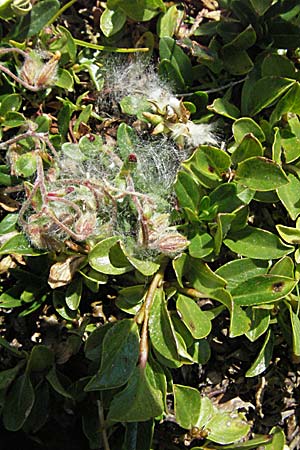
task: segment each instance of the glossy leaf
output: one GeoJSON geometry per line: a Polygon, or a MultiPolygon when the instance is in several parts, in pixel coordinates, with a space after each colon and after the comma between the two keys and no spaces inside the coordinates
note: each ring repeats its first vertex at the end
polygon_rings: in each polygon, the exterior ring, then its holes
{"type": "Polygon", "coordinates": [[[254,116],[260,112],[260,111],[269,106],[285,92],[286,92],[289,87],[291,87],[294,81],[283,77],[269,76],[271,77],[263,77],[253,84],[249,98],[247,107],[246,111],[242,111],[245,115],[254,116]]]}
{"type": "Polygon", "coordinates": [[[20,430],[25,422],[31,411],[34,403],[35,397],[34,390],[28,374],[24,373],[15,380],[12,387],[7,396],[4,407],[3,412],[3,422],[6,429],[10,431],[16,431],[20,430]]]}
{"type": "Polygon", "coordinates": [[[260,142],[255,136],[251,133],[245,135],[242,140],[232,154],[231,158],[234,164],[240,163],[240,162],[252,157],[257,156],[263,156],[263,148],[260,142]]]}
{"type": "Polygon", "coordinates": [[[104,350],[102,354],[101,364],[98,372],[92,378],[85,388],[86,391],[90,391],[115,388],[124,385],[130,378],[135,368],[139,354],[139,338],[137,325],[132,319],[124,319],[118,322],[111,328],[107,332],[104,337],[102,346],[104,350]]]}
{"type": "Polygon", "coordinates": [[[125,273],[133,268],[129,263],[128,263],[122,267],[118,267],[113,265],[110,260],[109,253],[111,249],[118,241],[118,237],[111,237],[101,241],[97,244],[93,248],[89,254],[89,263],[93,269],[105,274],[112,275],[117,275],[125,273]]]}
{"type": "Polygon", "coordinates": [[[176,421],[181,427],[187,429],[191,429],[197,422],[199,418],[201,405],[201,399],[199,391],[191,387],[184,386],[177,384],[173,384],[174,400],[174,407],[175,411],[176,421]]]}
{"type": "Polygon", "coordinates": [[[205,257],[212,253],[214,249],[214,241],[212,237],[207,233],[203,233],[205,234],[197,234],[192,238],[190,240],[190,244],[188,248],[189,252],[190,255],[195,258],[200,258],[200,259],[205,257]]]}
{"type": "Polygon", "coordinates": [[[46,370],[49,370],[54,363],[54,353],[47,346],[43,345],[35,345],[31,351],[28,361],[26,371],[28,375],[32,372],[42,372],[46,370]]]}
{"type": "Polygon", "coordinates": [[[204,312],[200,308],[195,301],[190,298],[180,294],[176,302],[176,308],[179,315],[182,320],[192,335],[196,339],[201,339],[205,337],[210,333],[211,329],[211,322],[204,312]]]}
{"type": "Polygon", "coordinates": [[[241,143],[242,141],[245,137],[246,136],[250,134],[254,136],[257,139],[262,142],[265,140],[265,136],[263,131],[259,125],[252,119],[250,118],[244,117],[235,121],[232,128],[234,137],[237,143],[241,143]]]}
{"type": "Polygon", "coordinates": [[[82,291],[82,282],[81,278],[77,278],[74,280],[68,285],[66,293],[66,303],[68,307],[69,308],[75,311],[76,311],[80,303],[82,291]]]}
{"type": "Polygon", "coordinates": [[[231,292],[234,302],[238,305],[243,306],[258,305],[266,303],[272,303],[286,297],[294,288],[297,283],[291,278],[275,275],[267,274],[269,275],[259,275],[243,282],[233,288],[231,292]]]}
{"type": "Polygon", "coordinates": [[[153,386],[153,381],[154,375],[151,367],[148,363],[145,370],[136,367],[125,389],[113,397],[108,414],[108,420],[119,422],[143,422],[160,415],[164,409],[164,404],[162,394],[160,390],[153,386]]]}
{"type": "Polygon", "coordinates": [[[101,30],[106,37],[109,37],[115,34],[122,29],[126,21],[126,15],[122,10],[118,10],[118,9],[113,10],[106,8],[105,8],[101,16],[100,21],[100,26],[101,30]]]}
{"type": "Polygon", "coordinates": [[[273,352],[274,338],[273,334],[271,330],[269,330],[259,353],[257,357],[254,362],[248,370],[245,375],[247,377],[253,377],[259,375],[265,371],[268,367],[270,363],[272,356],[273,352]]]}
{"type": "Polygon", "coordinates": [[[254,189],[258,191],[271,191],[280,187],[288,184],[289,180],[279,165],[272,161],[264,157],[256,156],[247,159],[239,163],[236,172],[236,177],[239,182],[251,189],[254,189]]]}
{"type": "Polygon", "coordinates": [[[293,221],[297,218],[300,213],[300,206],[299,202],[300,194],[300,182],[297,176],[291,173],[287,175],[289,183],[278,187],[277,192],[278,196],[286,209],[287,209],[288,213],[293,221]]]}
{"type": "Polygon", "coordinates": [[[227,444],[238,441],[245,437],[248,433],[250,429],[250,426],[242,417],[236,416],[231,417],[230,414],[221,411],[212,417],[212,419],[206,424],[206,428],[208,431],[208,439],[219,444],[227,444]]]}
{"type": "Polygon", "coordinates": [[[215,273],[225,279],[227,283],[226,287],[230,291],[239,284],[258,275],[266,274],[268,269],[269,265],[267,261],[258,260],[246,258],[241,259],[237,259],[229,262],[217,269],[215,273]]]}
{"type": "Polygon", "coordinates": [[[21,233],[19,233],[4,243],[0,248],[0,254],[2,255],[14,253],[19,255],[30,256],[37,256],[41,255],[41,252],[31,247],[28,241],[25,236],[21,233]]]}
{"type": "Polygon", "coordinates": [[[233,120],[238,119],[240,115],[240,111],[239,110],[236,106],[224,98],[218,98],[214,100],[214,102],[207,108],[210,110],[218,114],[226,117],[233,120]]]}
{"type": "Polygon", "coordinates": [[[179,341],[168,311],[163,293],[160,288],[155,295],[150,314],[149,323],[149,331],[152,344],[156,352],[164,358],[166,365],[173,367],[173,362],[181,364],[184,362],[187,363],[192,363],[192,358],[187,353],[183,346],[184,342],[183,343],[179,341]]]}
{"type": "Polygon", "coordinates": [[[229,236],[224,240],[224,244],[233,251],[239,254],[250,258],[266,260],[274,259],[278,259],[290,253],[294,250],[294,247],[285,244],[274,234],[268,231],[258,228],[247,226],[246,228],[229,236]]]}
{"type": "Polygon", "coordinates": [[[249,330],[245,333],[247,337],[251,342],[255,341],[266,332],[269,326],[270,322],[270,311],[263,309],[249,307],[247,310],[247,313],[251,320],[251,325],[249,330]]]}

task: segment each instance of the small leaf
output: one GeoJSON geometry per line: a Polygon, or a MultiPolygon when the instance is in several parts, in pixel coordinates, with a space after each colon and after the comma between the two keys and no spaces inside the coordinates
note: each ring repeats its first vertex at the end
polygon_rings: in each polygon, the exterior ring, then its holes
{"type": "Polygon", "coordinates": [[[245,333],[248,339],[252,342],[254,342],[267,331],[270,323],[270,311],[263,309],[249,307],[247,310],[247,314],[251,320],[251,325],[249,330],[245,333]]]}
{"type": "Polygon", "coordinates": [[[68,286],[66,292],[66,299],[65,297],[66,304],[70,309],[76,311],[78,308],[81,300],[82,290],[82,280],[81,278],[77,278],[71,282],[68,286]]]}
{"type": "Polygon", "coordinates": [[[56,80],[55,81],[55,85],[58,87],[65,89],[70,92],[73,91],[74,85],[74,79],[70,73],[70,72],[64,69],[60,68],[58,71],[56,80]]]}
{"type": "Polygon", "coordinates": [[[227,289],[230,291],[239,284],[258,275],[265,274],[267,273],[269,265],[267,261],[258,260],[246,258],[241,259],[237,259],[229,262],[218,268],[215,273],[227,281],[227,289]]]}
{"type": "Polygon", "coordinates": [[[53,366],[50,370],[46,376],[46,379],[54,390],[65,398],[72,399],[72,397],[66,390],[61,383],[61,381],[59,380],[57,372],[54,366],[53,366]]]}
{"type": "Polygon", "coordinates": [[[242,140],[234,151],[231,156],[233,164],[236,164],[249,158],[256,156],[263,156],[263,148],[260,142],[255,136],[251,134],[246,134],[242,140]]]}
{"type": "Polygon", "coordinates": [[[247,52],[245,50],[241,50],[236,48],[230,43],[223,47],[221,52],[224,65],[228,71],[230,73],[234,75],[243,75],[249,73],[253,67],[253,63],[247,52]]]}
{"type": "Polygon", "coordinates": [[[133,319],[124,319],[118,322],[108,330],[104,337],[102,346],[104,350],[102,354],[101,365],[99,371],[92,378],[85,388],[86,391],[90,391],[115,388],[124,385],[130,378],[135,368],[139,354],[139,338],[137,325],[133,319]]]}
{"type": "Polygon", "coordinates": [[[228,101],[227,99],[223,98],[219,98],[215,99],[212,105],[208,106],[209,110],[233,120],[238,119],[240,116],[240,112],[238,108],[233,104],[228,101]]]}
{"type": "Polygon", "coordinates": [[[15,166],[16,174],[19,176],[26,177],[24,178],[29,177],[34,174],[36,170],[37,164],[36,154],[32,152],[28,152],[18,157],[17,161],[15,162],[15,166]]]}
{"type": "Polygon", "coordinates": [[[32,8],[30,15],[30,24],[29,29],[27,32],[27,37],[30,37],[34,35],[38,35],[38,34],[52,17],[56,14],[60,7],[60,4],[58,0],[44,0],[41,2],[35,3],[32,8]]]}
{"type": "Polygon", "coordinates": [[[132,269],[132,267],[129,263],[122,267],[118,267],[113,265],[110,259],[109,254],[111,249],[117,242],[119,238],[116,236],[114,236],[101,241],[93,247],[89,254],[89,263],[92,268],[102,273],[110,275],[117,275],[125,273],[132,269]]]}
{"type": "Polygon", "coordinates": [[[300,357],[300,320],[298,314],[296,314],[293,310],[291,305],[289,303],[288,308],[290,313],[290,317],[292,330],[293,353],[293,355],[300,357]]]}
{"type": "Polygon", "coordinates": [[[6,398],[3,410],[3,422],[6,429],[10,431],[16,431],[20,430],[25,422],[31,411],[34,403],[35,397],[34,390],[32,384],[28,375],[25,373],[18,378],[18,379],[14,381],[13,385],[6,398]]]}
{"type": "Polygon", "coordinates": [[[126,21],[126,14],[121,10],[117,9],[113,10],[106,8],[105,8],[100,18],[100,28],[103,33],[106,37],[109,37],[115,34],[122,29],[126,21]]]}
{"type": "Polygon", "coordinates": [[[10,239],[3,244],[0,248],[0,255],[10,254],[13,253],[26,256],[40,256],[41,252],[32,248],[26,238],[22,233],[18,233],[20,234],[15,235],[10,239]]]}
{"type": "Polygon", "coordinates": [[[286,297],[294,288],[297,283],[297,281],[287,277],[276,275],[266,274],[268,275],[259,275],[243,282],[230,291],[235,304],[242,306],[258,305],[268,303],[272,303],[286,297]]]}
{"type": "Polygon", "coordinates": [[[253,377],[259,375],[265,371],[268,367],[270,363],[272,356],[273,352],[274,338],[273,334],[271,330],[269,330],[266,336],[265,340],[259,353],[257,357],[254,362],[248,370],[245,375],[247,377],[253,377]]]}
{"type": "Polygon", "coordinates": [[[159,42],[159,48],[160,56],[161,60],[169,61],[172,66],[180,75],[184,81],[186,85],[190,85],[192,81],[192,67],[190,59],[178,45],[177,45],[175,40],[170,37],[162,37],[159,42]]]}
{"type": "Polygon", "coordinates": [[[275,226],[279,234],[282,239],[290,244],[300,244],[300,230],[297,228],[288,227],[280,224],[275,226]]]}
{"type": "Polygon", "coordinates": [[[258,191],[271,191],[289,183],[289,179],[278,164],[271,160],[266,158],[257,156],[258,157],[252,157],[239,163],[236,173],[236,179],[242,184],[251,189],[254,189],[258,191]]]}
{"type": "Polygon", "coordinates": [[[242,439],[249,433],[250,427],[245,420],[237,415],[235,417],[227,413],[220,411],[212,417],[212,419],[206,424],[206,428],[208,432],[208,439],[213,442],[220,444],[227,444],[238,441],[242,439]]]}
{"type": "Polygon", "coordinates": [[[26,371],[29,375],[32,372],[41,372],[46,370],[50,368],[54,363],[54,354],[49,348],[44,345],[35,345],[32,349],[28,361],[26,371]]]}
{"type": "Polygon", "coordinates": [[[70,283],[72,280],[76,271],[85,263],[86,259],[84,256],[73,255],[66,258],[65,261],[57,262],[51,266],[48,281],[48,283],[52,289],[56,289],[56,288],[64,286],[70,283]]]}
{"type": "Polygon", "coordinates": [[[190,240],[190,244],[188,249],[191,256],[195,258],[199,258],[201,259],[207,256],[213,252],[214,248],[214,241],[212,237],[207,233],[202,233],[204,234],[197,234],[191,239],[190,240]]]}
{"type": "Polygon", "coordinates": [[[151,366],[148,363],[145,370],[136,367],[125,389],[116,395],[114,397],[111,403],[107,419],[116,422],[143,422],[155,417],[161,415],[164,409],[164,404],[161,391],[157,387],[152,385],[154,376],[151,366]]]}
{"type": "Polygon", "coordinates": [[[198,390],[191,387],[184,386],[177,384],[173,384],[174,400],[174,407],[175,411],[176,421],[181,427],[187,429],[191,429],[197,422],[199,418],[201,405],[201,399],[200,394],[198,390]]]}
{"type": "Polygon", "coordinates": [[[300,196],[300,182],[298,178],[294,175],[290,173],[287,176],[289,183],[278,187],[277,192],[278,196],[286,209],[292,220],[296,220],[296,219],[300,213],[300,204],[299,200],[300,196]]]}
{"type": "Polygon", "coordinates": [[[196,339],[201,339],[205,337],[210,333],[211,329],[211,322],[207,316],[200,308],[195,301],[190,298],[183,295],[179,294],[176,303],[176,308],[180,317],[192,335],[196,339]]]}

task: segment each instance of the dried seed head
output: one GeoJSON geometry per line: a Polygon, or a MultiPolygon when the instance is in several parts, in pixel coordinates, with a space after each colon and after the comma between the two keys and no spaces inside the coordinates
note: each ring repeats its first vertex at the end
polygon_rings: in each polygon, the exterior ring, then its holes
{"type": "Polygon", "coordinates": [[[60,58],[60,53],[58,52],[55,54],[42,53],[32,50],[25,59],[24,63],[20,72],[20,78],[33,87],[37,87],[41,89],[44,89],[54,84],[56,79],[58,66],[58,62],[60,58]]]}

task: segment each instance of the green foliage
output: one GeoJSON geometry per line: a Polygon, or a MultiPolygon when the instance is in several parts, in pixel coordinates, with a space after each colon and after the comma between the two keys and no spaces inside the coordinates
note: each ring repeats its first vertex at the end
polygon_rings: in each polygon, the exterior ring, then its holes
{"type": "MultiPolygon", "coordinates": [[[[159,0],[110,0],[100,3],[91,17],[79,20],[72,1],[42,0],[38,2],[8,0],[0,2],[1,44],[0,148],[3,153],[0,171],[2,217],[0,224],[1,321],[0,410],[3,429],[15,433],[21,430],[39,443],[57,413],[73,415],[91,449],[154,450],[158,423],[176,422],[183,437],[170,445],[181,450],[196,441],[194,449],[285,449],[285,432],[276,426],[260,435],[247,412],[250,406],[238,397],[223,405],[211,400],[197,378],[190,387],[189,374],[200,365],[204,372],[215,356],[216,346],[224,334],[238,356],[245,346],[250,353],[240,367],[239,380],[266,377],[279,369],[283,353],[291,365],[300,360],[299,277],[300,251],[300,76],[300,9],[297,1],[220,0],[197,15],[193,8],[159,0]],[[130,61],[111,53],[141,53],[130,61]],[[71,24],[75,13],[78,29],[71,24]]],[[[252,394],[258,410],[262,397],[252,394]]],[[[220,357],[226,361],[226,345],[220,357]]],[[[232,364],[230,378],[236,370],[232,364]]]]}

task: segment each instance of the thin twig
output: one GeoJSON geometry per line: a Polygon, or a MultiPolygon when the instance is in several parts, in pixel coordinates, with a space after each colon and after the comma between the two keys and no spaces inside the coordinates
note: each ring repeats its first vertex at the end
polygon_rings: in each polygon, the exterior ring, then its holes
{"type": "MultiPolygon", "coordinates": [[[[226,84],[217,88],[207,89],[201,89],[201,87],[200,86],[201,92],[207,93],[207,94],[219,92],[223,90],[234,86],[243,83],[245,80],[246,82],[247,77],[246,77],[241,80],[240,80],[226,84]]],[[[191,92],[187,93],[177,94],[176,97],[185,97],[190,96],[195,94],[195,92],[191,92]]]]}
{"type": "Polygon", "coordinates": [[[97,400],[98,415],[99,417],[101,433],[102,433],[102,437],[104,450],[110,450],[110,448],[107,434],[105,425],[105,421],[103,408],[102,403],[100,400],[97,400]]]}
{"type": "Polygon", "coordinates": [[[33,92],[37,92],[41,90],[43,90],[46,88],[43,86],[33,86],[24,81],[12,72],[7,68],[1,64],[0,65],[0,70],[8,75],[18,83],[20,84],[27,89],[33,92]]]}

